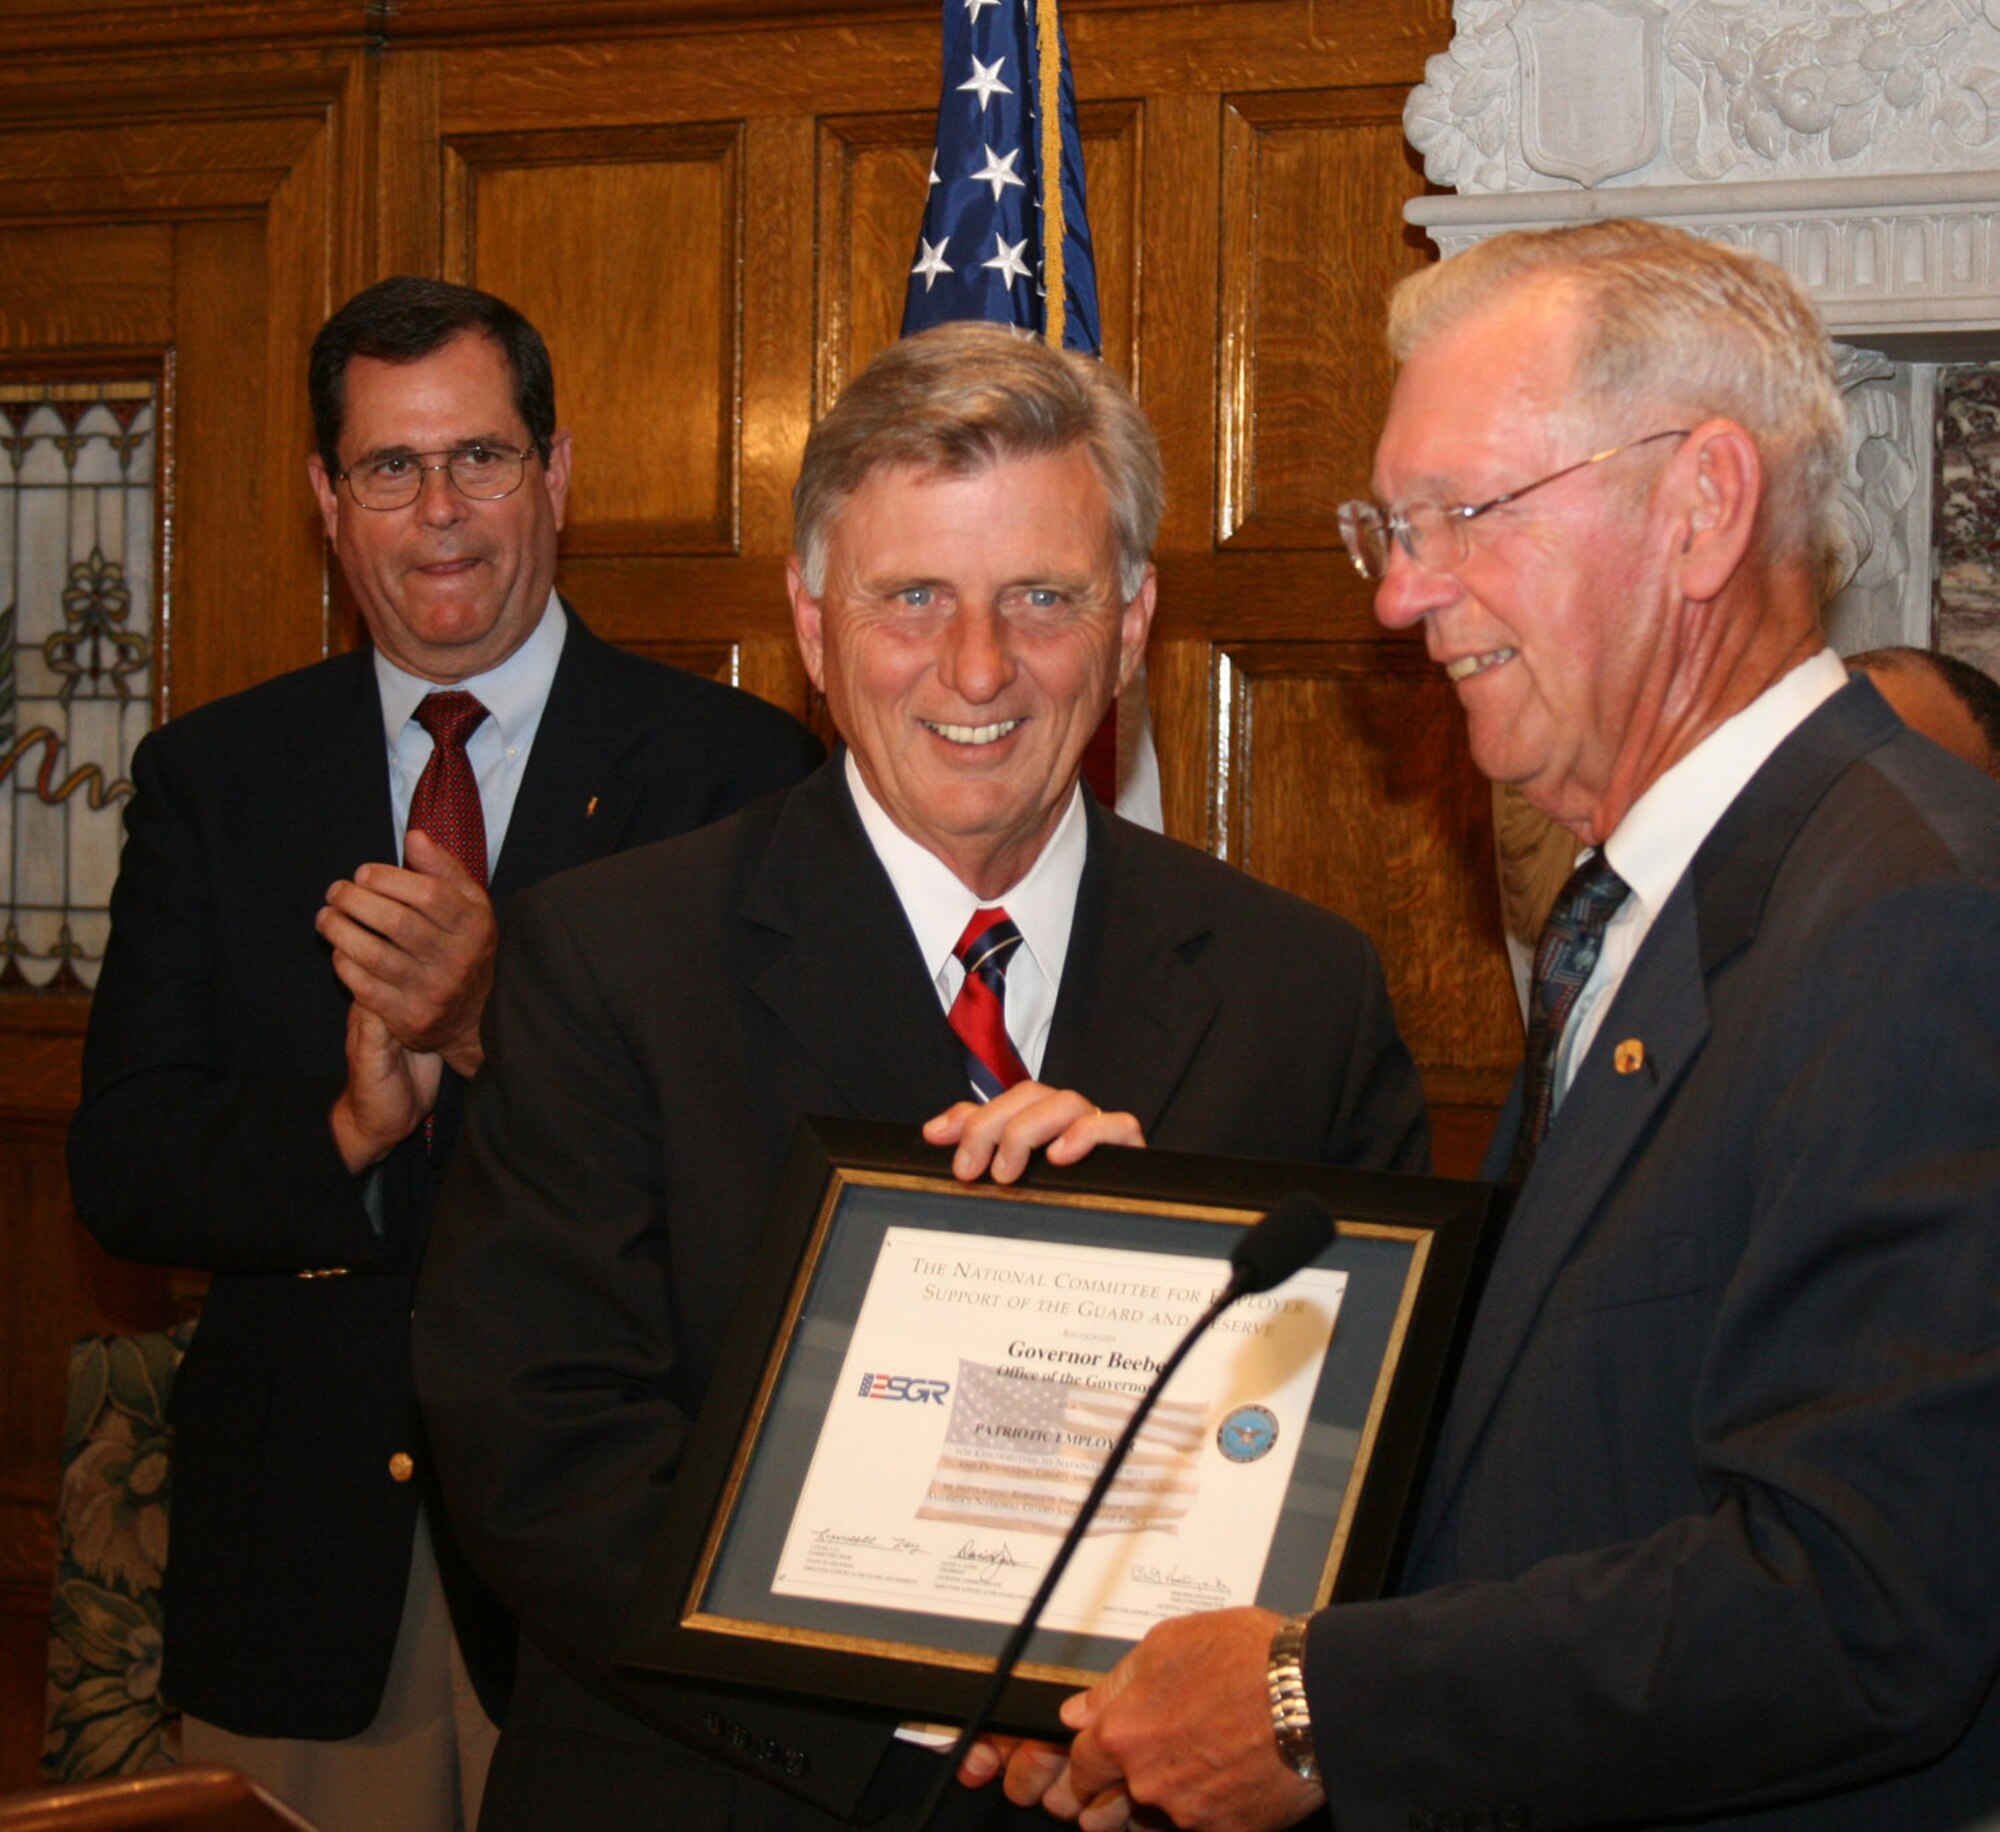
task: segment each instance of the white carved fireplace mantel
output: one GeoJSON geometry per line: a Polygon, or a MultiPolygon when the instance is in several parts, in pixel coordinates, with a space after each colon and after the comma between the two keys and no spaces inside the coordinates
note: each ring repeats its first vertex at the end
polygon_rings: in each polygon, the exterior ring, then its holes
{"type": "Polygon", "coordinates": [[[2000,359],[2000,0],[1455,0],[1455,36],[1407,102],[1404,126],[1432,181],[1457,193],[1416,199],[1407,211],[1447,255],[1495,231],[1629,215],[1667,221],[1768,255],[1809,289],[1840,346],[1854,437],[1840,511],[1849,578],[1829,618],[1839,648],[1933,641],[1932,422],[1937,364],[2000,359]]]}

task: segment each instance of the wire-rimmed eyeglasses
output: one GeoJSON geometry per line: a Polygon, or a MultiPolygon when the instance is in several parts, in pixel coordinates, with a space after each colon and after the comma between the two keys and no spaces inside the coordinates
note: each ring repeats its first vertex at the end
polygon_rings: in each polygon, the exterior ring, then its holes
{"type": "Polygon", "coordinates": [[[538,454],[477,440],[448,450],[421,453],[393,452],[371,457],[337,474],[336,481],[345,481],[355,501],[366,510],[386,511],[404,508],[418,499],[426,472],[444,471],[459,494],[477,502],[503,499],[520,487],[528,460],[538,454]]]}
{"type": "Polygon", "coordinates": [[[1469,525],[1479,517],[1575,473],[1661,439],[1687,437],[1690,429],[1671,429],[1658,432],[1598,452],[1525,485],[1478,504],[1440,504],[1421,500],[1385,510],[1371,500],[1359,499],[1343,503],[1338,510],[1338,527],[1352,562],[1364,578],[1378,582],[1386,576],[1392,537],[1415,564],[1444,568],[1464,561],[1469,555],[1469,525]]]}

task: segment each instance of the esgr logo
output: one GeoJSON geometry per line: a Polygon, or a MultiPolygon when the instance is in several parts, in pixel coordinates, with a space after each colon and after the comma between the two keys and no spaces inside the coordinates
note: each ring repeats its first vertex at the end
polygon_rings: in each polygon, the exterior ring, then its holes
{"type": "Polygon", "coordinates": [[[950,1391],[950,1382],[938,1378],[866,1373],[861,1377],[859,1396],[864,1399],[897,1400],[918,1403],[933,1402],[943,1404],[950,1391]]]}

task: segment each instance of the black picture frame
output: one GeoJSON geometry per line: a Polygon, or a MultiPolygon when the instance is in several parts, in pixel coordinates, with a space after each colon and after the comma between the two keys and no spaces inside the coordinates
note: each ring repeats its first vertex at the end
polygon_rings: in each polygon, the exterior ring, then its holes
{"type": "MultiPolygon", "coordinates": [[[[1349,1284],[1256,1601],[1288,1613],[1383,1594],[1405,1546],[1425,1465],[1476,1293],[1493,1191],[1482,1183],[1152,1151],[1101,1149],[1073,1168],[1036,1163],[1017,1185],[956,1182],[948,1152],[931,1147],[911,1128],[811,1117],[802,1122],[720,1359],[675,1481],[669,1518],[651,1554],[620,1661],[633,1668],[730,1686],[774,1690],[931,1720],[970,1715],[1008,1628],[1004,1623],[776,1594],[769,1586],[884,1231],[891,1225],[1226,1259],[1238,1233],[1295,1190],[1319,1195],[1339,1217],[1335,1243],[1316,1263],[1346,1270],[1349,1284]]],[[[997,1724],[1032,1734],[1059,1735],[1058,1704],[1107,1670],[1130,1640],[1069,1630],[1040,1630],[999,1705],[997,1724]]]]}

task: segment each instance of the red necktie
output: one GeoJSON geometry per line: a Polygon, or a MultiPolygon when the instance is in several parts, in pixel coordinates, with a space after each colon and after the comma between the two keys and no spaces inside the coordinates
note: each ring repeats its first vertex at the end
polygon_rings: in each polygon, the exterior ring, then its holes
{"type": "Polygon", "coordinates": [[[414,790],[407,827],[422,831],[453,854],[483,887],[487,881],[487,847],[483,812],[477,782],[465,748],[466,739],[487,716],[487,709],[471,694],[460,689],[430,693],[412,715],[432,737],[435,745],[414,790]]]}
{"type": "Polygon", "coordinates": [[[975,910],[953,951],[965,969],[966,978],[947,1016],[964,1047],[969,1078],[978,1100],[987,1101],[1029,1076],[1006,1029],[1004,1009],[1005,975],[1008,962],[1023,940],[1019,930],[1000,907],[975,910]]]}
{"type": "MultiPolygon", "coordinates": [[[[435,742],[413,793],[407,829],[422,831],[453,854],[482,887],[487,883],[487,853],[484,816],[476,778],[465,748],[465,741],[487,716],[487,710],[475,696],[463,690],[446,690],[426,695],[413,715],[435,742]]],[[[436,1114],[425,1115],[423,1134],[427,1151],[435,1148],[436,1114]]]]}

